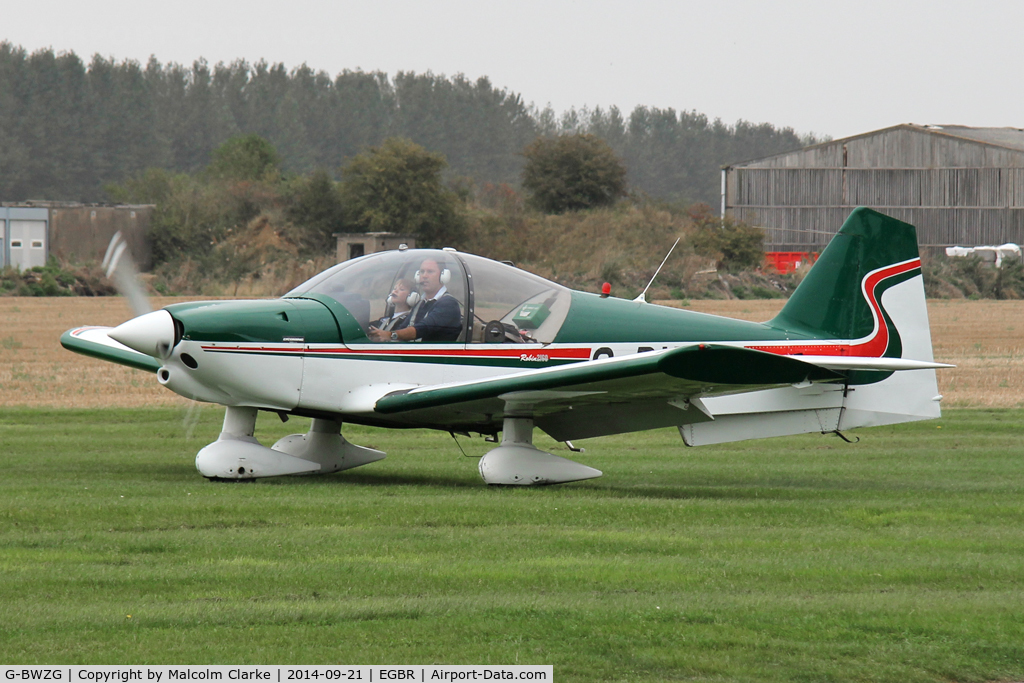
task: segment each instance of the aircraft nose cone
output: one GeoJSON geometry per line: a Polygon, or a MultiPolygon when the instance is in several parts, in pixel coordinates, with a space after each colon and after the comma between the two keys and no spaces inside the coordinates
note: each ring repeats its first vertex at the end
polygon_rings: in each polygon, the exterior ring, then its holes
{"type": "Polygon", "coordinates": [[[126,321],[107,333],[109,337],[138,352],[160,359],[165,358],[169,353],[174,344],[175,331],[173,317],[165,310],[157,310],[126,321]]]}

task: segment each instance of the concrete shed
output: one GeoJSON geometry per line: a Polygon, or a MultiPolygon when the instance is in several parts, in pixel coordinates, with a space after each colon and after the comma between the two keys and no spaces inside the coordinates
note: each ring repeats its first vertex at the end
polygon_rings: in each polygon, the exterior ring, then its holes
{"type": "Polygon", "coordinates": [[[973,128],[964,126],[905,124],[820,144],[795,151],[723,167],[722,214],[765,228],[767,251],[786,252],[820,251],[855,206],[868,206],[915,225],[922,247],[969,246],[1024,242],[1024,130],[1015,128],[973,128]]]}
{"type": "Polygon", "coordinates": [[[121,232],[138,266],[143,270],[148,270],[151,264],[151,254],[147,237],[154,207],[150,205],[90,205],[58,204],[50,207],[51,235],[51,252],[59,258],[72,261],[101,261],[114,233],[121,232]]]}
{"type": "Polygon", "coordinates": [[[411,249],[416,247],[415,236],[388,232],[369,232],[367,233],[333,233],[336,240],[336,255],[338,263],[367,254],[396,249],[403,244],[411,249]]]}

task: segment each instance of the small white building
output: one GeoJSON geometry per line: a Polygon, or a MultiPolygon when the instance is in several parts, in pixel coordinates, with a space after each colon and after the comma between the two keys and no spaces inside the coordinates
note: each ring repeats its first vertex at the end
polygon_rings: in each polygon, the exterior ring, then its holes
{"type": "Polygon", "coordinates": [[[0,207],[0,267],[10,266],[23,270],[45,265],[48,257],[48,237],[49,211],[45,208],[15,207],[0,207]]]}

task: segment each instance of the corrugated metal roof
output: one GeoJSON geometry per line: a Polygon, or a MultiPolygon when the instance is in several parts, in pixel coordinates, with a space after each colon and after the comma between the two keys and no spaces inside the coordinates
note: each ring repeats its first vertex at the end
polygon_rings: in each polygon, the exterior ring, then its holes
{"type": "Polygon", "coordinates": [[[927,125],[918,127],[930,132],[936,132],[1012,149],[1024,151],[1024,129],[1007,127],[997,128],[979,128],[957,125],[927,125]]]}
{"type": "Polygon", "coordinates": [[[986,128],[965,126],[952,124],[944,125],[926,125],[906,123],[838,139],[830,140],[807,147],[764,157],[739,161],[723,166],[723,169],[747,166],[770,159],[787,156],[815,148],[822,148],[855,140],[866,138],[900,129],[908,129],[936,135],[944,135],[1011,150],[1024,152],[1024,129],[1005,127],[998,128],[994,127],[986,128]]]}

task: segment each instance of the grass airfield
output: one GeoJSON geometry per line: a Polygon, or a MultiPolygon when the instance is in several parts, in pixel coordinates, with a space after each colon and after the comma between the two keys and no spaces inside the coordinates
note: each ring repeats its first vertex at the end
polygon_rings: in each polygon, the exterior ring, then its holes
{"type": "MultiPolygon", "coordinates": [[[[537,434],[536,444],[603,470],[603,479],[540,489],[490,488],[478,478],[475,459],[491,445],[461,438],[466,458],[447,434],[346,427],[348,439],[388,451],[388,460],[326,478],[286,478],[246,484],[209,483],[194,470],[193,455],[219,432],[222,409],[168,407],[137,409],[6,408],[0,417],[4,464],[0,490],[0,660],[6,663],[346,663],[553,664],[557,680],[885,681],[1024,680],[1024,409],[947,409],[942,420],[856,431],[860,444],[816,435],[686,449],[674,429],[594,439],[578,457],[537,434]]],[[[306,429],[309,421],[261,415],[256,434],[265,442],[306,429]]]]}

